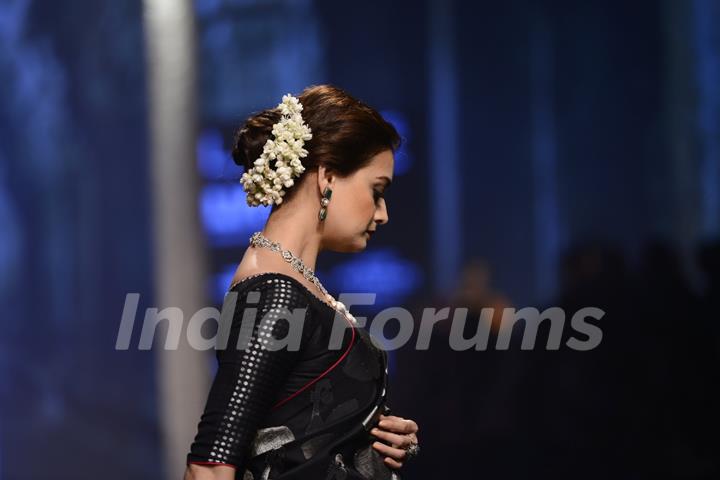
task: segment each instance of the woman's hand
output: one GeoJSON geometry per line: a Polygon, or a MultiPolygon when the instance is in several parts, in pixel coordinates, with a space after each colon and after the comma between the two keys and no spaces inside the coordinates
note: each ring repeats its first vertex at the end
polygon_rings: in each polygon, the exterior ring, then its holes
{"type": "Polygon", "coordinates": [[[380,420],[377,427],[372,429],[370,433],[386,443],[374,442],[373,447],[380,453],[386,456],[384,462],[389,466],[396,469],[401,468],[406,458],[406,450],[412,443],[419,443],[416,434],[418,430],[418,425],[412,420],[390,415],[390,416],[381,415],[380,420]]]}

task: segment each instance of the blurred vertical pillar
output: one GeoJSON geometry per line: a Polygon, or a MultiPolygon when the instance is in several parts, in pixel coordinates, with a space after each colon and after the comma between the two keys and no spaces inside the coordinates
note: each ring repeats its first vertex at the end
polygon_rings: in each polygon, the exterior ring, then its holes
{"type": "Polygon", "coordinates": [[[555,292],[557,281],[557,268],[561,246],[561,238],[557,184],[557,157],[554,100],[554,60],[551,30],[548,21],[543,12],[538,11],[532,16],[531,35],[530,73],[531,75],[532,155],[533,206],[535,246],[535,297],[545,302],[555,292]]]}
{"type": "Polygon", "coordinates": [[[430,101],[429,110],[429,143],[431,202],[430,206],[432,222],[434,290],[440,293],[448,291],[456,280],[462,257],[460,185],[458,174],[458,141],[458,89],[454,22],[453,17],[455,4],[453,0],[429,0],[428,18],[429,22],[429,58],[428,56],[430,101]]]}
{"type": "Polygon", "coordinates": [[[668,56],[667,61],[666,101],[667,107],[665,114],[668,147],[670,152],[670,167],[666,176],[670,199],[667,219],[673,239],[682,249],[686,262],[690,265],[694,263],[692,254],[700,237],[720,234],[720,104],[720,44],[717,31],[720,26],[720,6],[715,0],[695,0],[683,3],[667,0],[663,3],[665,32],[668,56]]]}
{"type": "Polygon", "coordinates": [[[696,86],[697,90],[697,120],[700,163],[699,167],[701,198],[701,233],[706,236],[715,236],[720,234],[720,32],[720,3],[715,0],[694,0],[693,11],[696,86]]]}
{"type": "Polygon", "coordinates": [[[665,188],[660,190],[661,196],[654,198],[657,203],[664,201],[667,206],[667,212],[661,223],[662,227],[661,231],[667,232],[686,256],[691,251],[697,237],[698,213],[697,170],[695,156],[692,80],[692,52],[691,48],[692,24],[689,10],[690,2],[678,2],[671,0],[665,0],[663,16],[667,55],[666,68],[665,97],[666,111],[664,112],[666,139],[669,152],[669,165],[666,172],[662,177],[665,188]]]}
{"type": "MultiPolygon", "coordinates": [[[[149,64],[147,69],[149,86],[151,142],[155,274],[155,285],[158,307],[179,307],[183,313],[183,334],[190,316],[205,305],[206,260],[197,203],[200,184],[196,167],[196,43],[192,0],[145,0],[144,22],[149,64]]],[[[206,353],[191,349],[184,333],[177,350],[165,350],[163,346],[167,331],[167,322],[163,321],[158,329],[155,346],[158,358],[159,411],[165,451],[165,469],[166,479],[181,479],[185,466],[185,458],[194,436],[209,386],[209,372],[206,353]]]]}

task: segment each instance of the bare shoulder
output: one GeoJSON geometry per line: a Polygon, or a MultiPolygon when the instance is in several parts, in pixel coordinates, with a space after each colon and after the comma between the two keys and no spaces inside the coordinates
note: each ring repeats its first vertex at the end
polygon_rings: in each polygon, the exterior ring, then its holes
{"type": "Polygon", "coordinates": [[[280,268],[284,267],[283,263],[278,263],[276,259],[263,255],[264,252],[259,252],[254,249],[249,248],[245,252],[231,280],[230,285],[233,285],[241,281],[250,277],[265,273],[276,272],[280,268]]]}
{"type": "Polygon", "coordinates": [[[299,272],[291,267],[283,258],[272,252],[266,252],[272,254],[264,256],[265,252],[256,252],[249,249],[245,254],[237,268],[228,287],[231,287],[245,280],[265,274],[279,274],[294,279],[301,286],[306,293],[311,294],[316,298],[321,300],[316,286],[299,272]]]}

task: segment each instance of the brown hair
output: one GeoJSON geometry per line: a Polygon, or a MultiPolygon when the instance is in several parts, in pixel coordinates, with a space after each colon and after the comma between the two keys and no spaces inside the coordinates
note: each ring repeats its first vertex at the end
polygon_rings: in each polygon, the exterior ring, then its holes
{"type": "MultiPolygon", "coordinates": [[[[302,116],[312,131],[313,138],[304,144],[309,155],[301,160],[306,172],[323,165],[341,177],[345,177],[367,165],[372,157],[385,150],[397,150],[400,144],[400,137],[394,127],[375,110],[339,88],[328,85],[319,85],[306,88],[298,98],[303,107],[302,116]]],[[[280,120],[280,112],[274,108],[262,111],[248,118],[243,126],[237,131],[233,145],[232,156],[236,164],[244,167],[246,172],[253,167],[253,163],[261,154],[265,143],[271,135],[273,125],[280,120]]],[[[293,189],[289,188],[285,196],[285,201],[291,196],[293,189]]]]}

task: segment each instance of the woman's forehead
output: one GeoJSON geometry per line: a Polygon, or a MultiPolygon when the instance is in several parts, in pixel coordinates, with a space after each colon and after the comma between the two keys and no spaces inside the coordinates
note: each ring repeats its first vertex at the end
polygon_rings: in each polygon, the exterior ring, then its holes
{"type": "Polygon", "coordinates": [[[385,176],[391,180],[392,178],[394,162],[394,156],[391,150],[386,150],[374,156],[369,163],[366,168],[368,172],[375,176],[385,176]]]}

